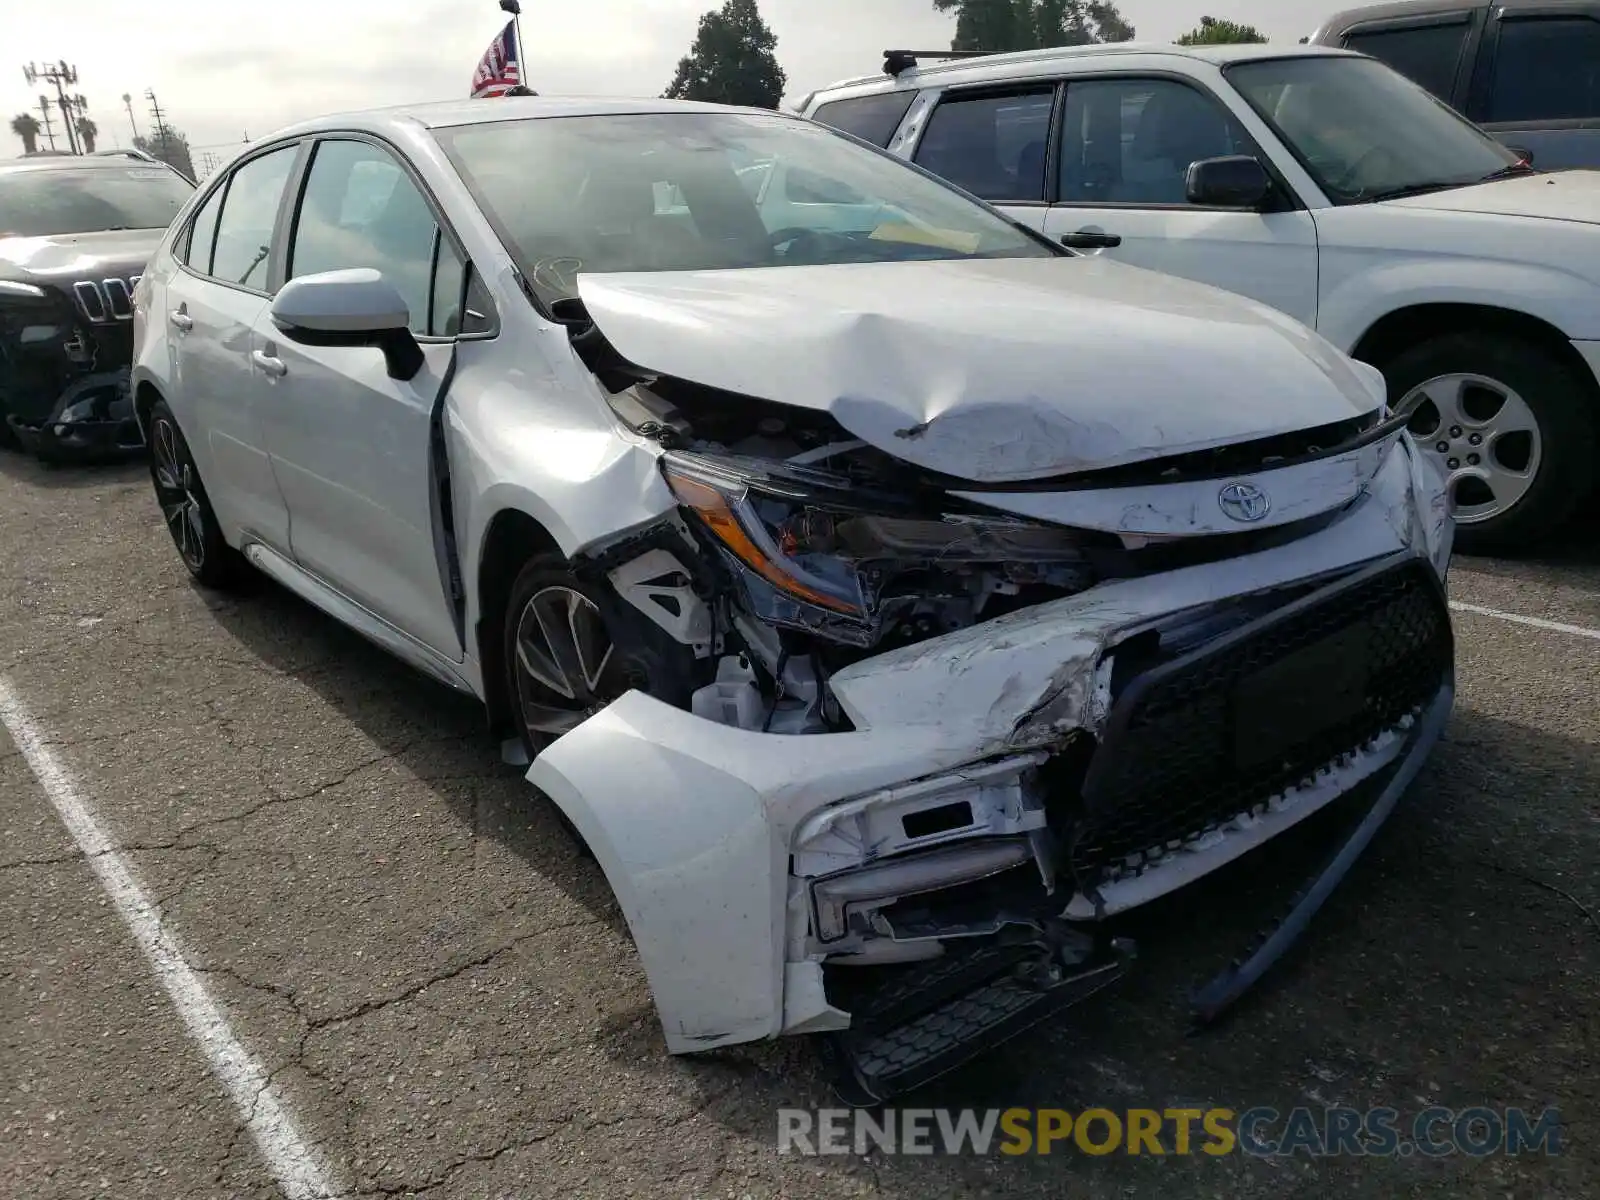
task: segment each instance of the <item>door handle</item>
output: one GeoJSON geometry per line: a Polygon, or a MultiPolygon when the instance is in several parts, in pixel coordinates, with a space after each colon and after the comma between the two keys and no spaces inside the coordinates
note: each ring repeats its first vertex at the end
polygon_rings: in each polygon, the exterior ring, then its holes
{"type": "Polygon", "coordinates": [[[1077,249],[1102,249],[1119,247],[1122,241],[1119,235],[1088,231],[1079,231],[1062,235],[1059,240],[1065,247],[1077,249]]]}
{"type": "Polygon", "coordinates": [[[175,310],[169,313],[169,320],[173,327],[184,332],[191,330],[194,324],[193,319],[184,312],[175,310]]]}
{"type": "Polygon", "coordinates": [[[258,350],[252,352],[251,358],[254,365],[267,375],[276,378],[284,376],[288,369],[282,359],[258,350]]]}

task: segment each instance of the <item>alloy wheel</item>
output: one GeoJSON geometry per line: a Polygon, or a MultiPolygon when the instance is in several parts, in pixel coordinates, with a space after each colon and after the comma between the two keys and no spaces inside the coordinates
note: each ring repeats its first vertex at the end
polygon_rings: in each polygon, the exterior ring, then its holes
{"type": "Polygon", "coordinates": [[[151,445],[153,472],[158,501],[170,533],[186,566],[193,572],[200,572],[205,566],[205,539],[201,501],[196,491],[193,467],[188,461],[176,431],[168,421],[160,420],[155,424],[151,445]]]}
{"type": "Polygon", "coordinates": [[[1458,372],[1432,378],[1409,391],[1395,410],[1412,416],[1407,428],[1420,448],[1437,459],[1446,474],[1456,520],[1459,524],[1478,524],[1505,513],[1524,498],[1538,474],[1543,456],[1543,441],[1537,419],[1528,404],[1511,387],[1486,376],[1458,372]]]}
{"type": "Polygon", "coordinates": [[[515,674],[524,723],[536,742],[568,732],[620,695],[628,687],[628,679],[598,606],[579,590],[554,584],[534,593],[519,616],[515,637],[515,674]]]}

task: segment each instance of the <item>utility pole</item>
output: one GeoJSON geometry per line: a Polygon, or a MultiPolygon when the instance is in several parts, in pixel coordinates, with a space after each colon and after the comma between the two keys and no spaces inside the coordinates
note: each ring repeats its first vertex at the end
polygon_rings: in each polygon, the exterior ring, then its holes
{"type": "Polygon", "coordinates": [[[134,113],[131,94],[125,93],[121,95],[121,99],[127,112],[133,137],[137,140],[139,133],[134,113]]]}
{"type": "Polygon", "coordinates": [[[76,68],[63,60],[55,64],[47,64],[42,70],[31,62],[23,68],[25,78],[30,86],[41,80],[55,87],[58,105],[66,128],[68,145],[73,154],[81,154],[74,127],[73,103],[66,91],[67,86],[74,86],[79,82],[76,68]]]}
{"type": "Polygon", "coordinates": [[[48,96],[40,94],[39,99],[39,109],[41,116],[41,121],[50,150],[54,151],[56,147],[54,139],[51,110],[51,104],[48,96]]]}
{"type": "Polygon", "coordinates": [[[153,136],[160,148],[159,157],[167,162],[169,147],[169,130],[156,95],[152,89],[146,89],[145,96],[150,104],[150,109],[154,125],[153,136]]]}

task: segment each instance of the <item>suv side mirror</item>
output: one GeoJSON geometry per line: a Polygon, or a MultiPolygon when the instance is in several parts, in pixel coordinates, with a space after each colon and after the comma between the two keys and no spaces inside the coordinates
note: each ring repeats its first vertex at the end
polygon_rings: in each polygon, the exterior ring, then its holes
{"type": "Polygon", "coordinates": [[[357,268],[312,274],[293,279],[281,288],[271,304],[271,321],[290,341],[319,346],[375,346],[383,351],[389,376],[402,381],[413,379],[425,363],[422,351],[409,329],[410,317],[407,305],[395,287],[377,269],[357,268]]]}
{"type": "Polygon", "coordinates": [[[1199,160],[1190,164],[1186,173],[1186,197],[1190,204],[1218,208],[1259,209],[1269,197],[1273,187],[1271,179],[1260,162],[1252,156],[1236,155],[1199,160]]]}

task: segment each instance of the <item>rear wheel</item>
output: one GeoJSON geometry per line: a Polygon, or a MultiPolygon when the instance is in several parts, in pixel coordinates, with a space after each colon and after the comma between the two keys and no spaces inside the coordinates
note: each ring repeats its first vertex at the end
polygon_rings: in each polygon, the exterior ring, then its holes
{"type": "Polygon", "coordinates": [[[249,568],[242,556],[227,544],[206,493],[186,441],[171,410],[164,401],[156,401],[149,414],[150,470],[155,493],[164,521],[183,562],[192,577],[205,587],[233,590],[247,578],[249,568]]]}
{"type": "Polygon", "coordinates": [[[1399,355],[1384,368],[1395,411],[1411,413],[1410,432],[1423,453],[1436,461],[1447,477],[1457,525],[1457,548],[1468,554],[1514,553],[1526,550],[1560,527],[1593,487],[1596,452],[1596,407],[1590,386],[1566,363],[1536,342],[1508,335],[1463,332],[1434,338],[1399,355]]]}

